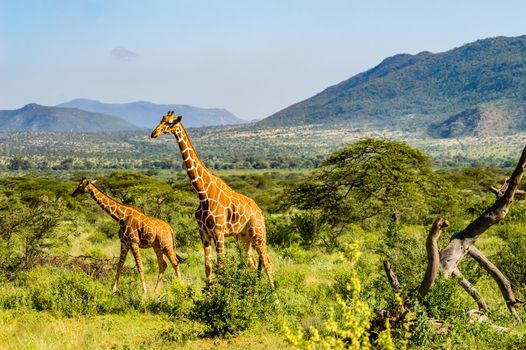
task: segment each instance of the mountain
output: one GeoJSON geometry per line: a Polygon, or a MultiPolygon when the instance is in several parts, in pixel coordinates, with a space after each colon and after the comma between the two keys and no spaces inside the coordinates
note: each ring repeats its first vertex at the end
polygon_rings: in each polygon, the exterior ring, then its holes
{"type": "Polygon", "coordinates": [[[0,110],[0,131],[61,131],[88,132],[111,131],[138,130],[140,128],[118,117],[97,113],[89,112],[75,108],[64,108],[44,106],[32,103],[16,110],[0,110]]]}
{"type": "Polygon", "coordinates": [[[350,123],[354,126],[362,126],[397,129],[416,130],[427,130],[432,124],[436,125],[453,117],[468,123],[471,119],[462,117],[463,112],[470,114],[473,109],[485,107],[498,109],[501,116],[511,118],[524,127],[526,99],[526,36],[518,37],[498,37],[481,40],[441,53],[422,52],[416,55],[400,54],[387,58],[375,67],[328,88],[314,96],[280,111],[260,121],[258,125],[289,125],[350,123]]]}
{"type": "Polygon", "coordinates": [[[512,127],[516,126],[508,116],[500,110],[494,107],[476,107],[451,116],[441,123],[433,124],[429,127],[428,133],[433,136],[440,138],[456,138],[466,136],[474,136],[481,137],[503,135],[513,131],[512,127]]]}
{"type": "Polygon", "coordinates": [[[247,123],[247,121],[237,117],[226,109],[215,109],[201,108],[185,105],[156,104],[141,101],[121,104],[103,103],[99,101],[84,99],[73,99],[75,100],[60,104],[56,107],[73,107],[92,112],[102,113],[121,117],[133,124],[144,127],[153,128],[157,125],[163,115],[170,110],[174,110],[177,115],[183,115],[186,127],[195,127],[219,125],[240,124],[247,123]]]}

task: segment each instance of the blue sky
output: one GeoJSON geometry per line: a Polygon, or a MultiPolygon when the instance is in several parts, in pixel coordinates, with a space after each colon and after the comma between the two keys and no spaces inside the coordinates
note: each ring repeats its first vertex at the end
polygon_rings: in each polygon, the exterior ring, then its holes
{"type": "Polygon", "coordinates": [[[266,0],[189,0],[185,1],[83,0],[0,0],[0,109],[17,109],[30,102],[53,105],[76,98],[87,98],[116,103],[144,100],[156,103],[173,103],[226,108],[244,119],[262,118],[313,95],[329,86],[346,79],[379,63],[384,58],[398,53],[441,52],[478,39],[502,35],[515,36],[526,34],[526,1],[414,1],[266,0]]]}

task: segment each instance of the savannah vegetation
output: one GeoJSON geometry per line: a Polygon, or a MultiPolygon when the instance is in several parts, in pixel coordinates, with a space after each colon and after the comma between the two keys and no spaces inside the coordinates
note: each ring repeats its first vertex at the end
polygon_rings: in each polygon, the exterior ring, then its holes
{"type": "MultiPolygon", "coordinates": [[[[156,168],[111,169],[106,167],[55,169],[5,169],[0,179],[0,309],[0,348],[235,348],[271,349],[341,347],[489,349],[526,347],[525,329],[509,312],[496,281],[468,256],[459,266],[462,275],[480,292],[487,304],[487,321],[481,322],[465,313],[478,307],[476,301],[464,291],[457,278],[440,276],[423,299],[414,294],[425,274],[427,263],[425,240],[435,219],[440,216],[449,221],[437,245],[445,248],[453,232],[460,231],[496,201],[489,187],[498,187],[513,168],[476,167],[437,167],[429,156],[403,142],[366,138],[325,153],[311,169],[244,169],[215,171],[235,190],[253,198],[265,212],[268,244],[277,287],[272,291],[265,275],[247,267],[240,248],[229,238],[224,267],[215,267],[213,280],[205,282],[202,249],[193,215],[198,203],[184,170],[156,168]],[[70,197],[81,177],[97,178],[97,184],[112,197],[170,223],[175,232],[177,252],[186,259],[182,265],[183,284],[178,283],[172,268],[168,267],[160,293],[142,294],[133,259],[129,258],[117,293],[110,292],[119,252],[118,225],[88,196],[70,197]],[[394,292],[382,265],[387,260],[400,283],[400,291],[394,292]],[[400,317],[382,317],[377,310],[399,310],[403,306],[409,310],[400,317]]],[[[484,233],[475,244],[508,278],[518,299],[526,294],[526,250],[522,242],[526,212],[526,202],[518,195],[505,219],[484,233]]],[[[151,249],[142,251],[148,288],[152,291],[157,272],[156,256],[151,249]]],[[[512,166],[517,162],[521,149],[514,149],[512,166]]],[[[524,311],[518,307],[518,316],[524,320],[524,311]]]]}
{"type": "MultiPolygon", "coordinates": [[[[477,167],[482,166],[513,167],[516,161],[516,154],[526,143],[526,133],[521,132],[503,136],[469,137],[442,139],[433,139],[418,133],[388,130],[372,130],[357,128],[350,124],[335,125],[310,125],[267,129],[252,125],[243,125],[188,129],[189,134],[196,146],[201,157],[212,170],[242,169],[246,170],[301,169],[315,169],[331,153],[364,137],[384,138],[405,141],[413,147],[421,150],[431,157],[433,164],[440,167],[477,167]]],[[[122,170],[142,172],[148,171],[152,174],[161,173],[166,170],[172,176],[183,179],[183,164],[179,157],[179,150],[172,136],[151,140],[147,131],[134,132],[90,133],[32,132],[0,132],[0,171],[9,174],[25,174],[33,172],[42,176],[54,177],[86,170],[88,175],[99,174],[122,170]]]]}

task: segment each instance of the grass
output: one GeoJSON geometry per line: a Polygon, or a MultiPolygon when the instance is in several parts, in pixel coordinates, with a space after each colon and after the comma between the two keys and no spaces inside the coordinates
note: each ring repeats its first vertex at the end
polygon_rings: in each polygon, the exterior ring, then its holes
{"type": "MultiPolygon", "coordinates": [[[[320,325],[321,321],[333,302],[331,287],[336,277],[346,272],[338,253],[330,254],[315,250],[303,250],[299,247],[295,254],[286,254],[271,250],[277,284],[275,312],[256,321],[255,326],[227,339],[196,336],[202,325],[184,315],[171,315],[165,312],[152,312],[151,305],[173,294],[178,284],[172,270],[168,268],[162,291],[156,295],[152,291],[157,271],[156,263],[146,263],[147,281],[151,291],[144,297],[140,296],[140,283],[131,258],[127,261],[131,272],[123,277],[119,294],[113,296],[135,306],[120,311],[86,316],[76,315],[69,317],[47,311],[38,311],[22,307],[11,309],[0,309],[0,349],[7,349],[171,349],[175,348],[196,349],[284,349],[291,347],[284,341],[282,325],[286,324],[303,326],[320,325]]],[[[490,305],[493,319],[512,329],[514,335],[495,335],[507,339],[522,338],[522,328],[513,326],[497,287],[490,277],[484,276],[475,283],[490,305]]],[[[187,259],[183,268],[184,283],[198,296],[204,284],[204,271],[200,249],[196,248],[186,253],[187,259]]],[[[378,258],[366,259],[362,258],[365,265],[360,267],[360,274],[366,286],[371,286],[375,276],[381,273],[378,258]]],[[[474,303],[457,287],[455,294],[460,298],[456,303],[464,309],[475,308],[474,303]]],[[[489,235],[481,240],[480,247],[490,251],[498,238],[489,235]]],[[[453,339],[443,339],[444,348],[456,348],[464,335],[460,333],[453,339]]],[[[483,343],[472,334],[466,334],[464,339],[475,348],[482,348],[483,343]]],[[[96,282],[109,292],[113,275],[96,282]]],[[[44,269],[35,274],[46,280],[46,273],[44,269]]],[[[236,249],[231,239],[227,250],[232,252],[236,249]]],[[[154,257],[147,251],[143,251],[146,261],[154,257]]],[[[415,227],[408,230],[417,236],[419,230],[415,227]]]]}
{"type": "Polygon", "coordinates": [[[154,315],[136,312],[123,315],[104,315],[88,317],[63,318],[55,316],[47,312],[26,311],[22,312],[3,310],[0,314],[0,323],[3,331],[0,336],[0,348],[13,349],[52,349],[61,348],[90,349],[129,348],[136,349],[143,348],[159,330],[167,327],[170,323],[166,315],[154,315]]]}
{"type": "MultiPolygon", "coordinates": [[[[163,336],[163,330],[178,331],[172,328],[174,324],[166,315],[132,312],[121,315],[103,315],[88,317],[64,318],[57,317],[47,312],[26,311],[22,312],[6,310],[0,310],[0,349],[36,349],[40,350],[55,349],[170,349],[181,347],[180,343],[168,341],[163,336]]],[[[254,332],[230,339],[200,339],[188,341],[184,344],[184,349],[264,349],[275,348],[284,349],[288,346],[279,334],[254,332]]]]}

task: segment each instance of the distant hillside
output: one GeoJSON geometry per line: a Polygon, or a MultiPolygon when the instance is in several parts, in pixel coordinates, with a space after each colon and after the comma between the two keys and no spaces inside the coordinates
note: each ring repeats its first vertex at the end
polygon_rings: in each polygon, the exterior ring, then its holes
{"type": "Polygon", "coordinates": [[[33,103],[16,110],[0,110],[0,131],[59,131],[90,132],[113,131],[121,131],[138,130],[140,128],[118,117],[97,113],[89,112],[74,108],[64,108],[43,106],[33,103]]]}
{"type": "Polygon", "coordinates": [[[476,107],[451,116],[441,123],[433,124],[429,127],[428,133],[433,136],[441,138],[456,138],[466,136],[475,136],[479,137],[492,136],[501,136],[514,131],[512,128],[523,129],[524,125],[517,125],[512,122],[511,118],[502,111],[493,107],[476,107]]]}
{"type": "Polygon", "coordinates": [[[247,121],[237,117],[226,109],[211,109],[201,108],[185,105],[154,104],[149,102],[135,102],[119,104],[105,103],[98,101],[86,99],[76,99],[69,102],[59,104],[58,107],[73,107],[88,111],[102,113],[121,117],[133,124],[144,127],[151,128],[155,127],[158,123],[163,115],[169,110],[174,110],[176,114],[184,116],[185,126],[192,127],[238,124],[247,123],[247,121]]]}
{"type": "Polygon", "coordinates": [[[354,126],[367,126],[396,129],[419,130],[426,130],[430,124],[442,122],[453,116],[484,106],[496,106],[501,112],[500,116],[513,118],[522,128],[526,103],[526,36],[512,37],[499,37],[481,40],[441,53],[433,54],[425,51],[416,55],[402,54],[387,58],[377,66],[329,88],[310,98],[276,113],[258,123],[260,125],[288,125],[350,123],[354,126]]]}

